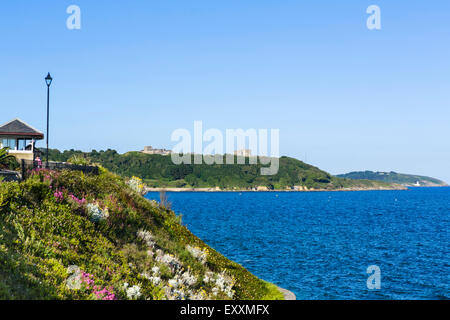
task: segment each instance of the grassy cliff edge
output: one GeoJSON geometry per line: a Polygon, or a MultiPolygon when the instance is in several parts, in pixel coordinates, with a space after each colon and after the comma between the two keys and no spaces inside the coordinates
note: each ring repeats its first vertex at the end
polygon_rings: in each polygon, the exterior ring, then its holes
{"type": "Polygon", "coordinates": [[[207,245],[182,225],[181,220],[173,211],[141,196],[142,186],[139,180],[134,179],[126,180],[102,168],[100,175],[86,175],[81,172],[37,170],[24,182],[0,182],[0,299],[171,299],[235,299],[239,300],[268,299],[283,299],[283,295],[276,286],[257,278],[240,265],[228,259],[207,245]]]}

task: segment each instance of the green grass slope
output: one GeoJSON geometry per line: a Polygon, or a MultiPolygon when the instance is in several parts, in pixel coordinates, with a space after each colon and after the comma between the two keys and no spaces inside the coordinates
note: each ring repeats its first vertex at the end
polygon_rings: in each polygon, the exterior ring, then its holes
{"type": "Polygon", "coordinates": [[[282,295],[274,286],[254,276],[241,266],[209,247],[180,223],[180,218],[172,211],[141,196],[141,186],[137,180],[128,181],[103,169],[98,177],[71,171],[37,171],[25,182],[0,182],[0,299],[283,299],[282,295]]]}
{"type": "Polygon", "coordinates": [[[61,152],[57,150],[50,150],[50,159],[57,161],[67,161],[74,156],[83,157],[92,162],[100,164],[113,172],[125,177],[137,176],[143,179],[149,187],[206,188],[220,187],[222,189],[250,189],[260,186],[265,186],[271,189],[282,190],[296,186],[301,186],[310,189],[335,190],[345,188],[363,189],[376,188],[393,188],[398,187],[386,182],[378,181],[358,181],[335,177],[326,172],[299,160],[287,157],[279,157],[279,170],[277,174],[272,176],[263,176],[259,173],[264,165],[259,163],[255,165],[248,165],[248,157],[245,164],[238,164],[190,165],[186,164],[178,165],[173,164],[170,156],[150,155],[137,152],[131,152],[120,154],[113,150],[85,153],[73,150],[61,152]]]}

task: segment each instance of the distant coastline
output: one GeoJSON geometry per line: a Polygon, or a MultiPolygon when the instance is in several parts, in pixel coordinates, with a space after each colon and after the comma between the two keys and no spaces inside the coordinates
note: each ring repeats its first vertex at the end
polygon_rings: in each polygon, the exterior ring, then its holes
{"type": "MultiPolygon", "coordinates": [[[[119,175],[128,178],[133,176],[141,178],[146,186],[154,188],[153,191],[168,190],[175,192],[192,191],[206,192],[221,191],[225,192],[234,191],[238,192],[253,191],[269,191],[273,190],[290,192],[301,191],[326,191],[331,190],[348,191],[367,190],[371,189],[378,190],[397,188],[398,185],[381,181],[361,180],[348,179],[336,177],[325,171],[296,159],[284,156],[279,158],[279,171],[273,176],[261,175],[261,170],[266,166],[262,163],[250,164],[248,156],[244,160],[244,164],[237,164],[238,156],[235,156],[235,165],[226,165],[226,155],[223,156],[223,164],[219,165],[197,164],[184,164],[178,165],[173,163],[170,157],[159,154],[146,154],[142,152],[128,152],[120,155],[116,150],[86,152],[71,150],[62,151],[56,150],[49,150],[49,158],[54,161],[65,162],[73,158],[82,159],[89,163],[98,164],[119,175]]],[[[147,147],[148,152],[156,152],[153,148],[147,147]]]]}
{"type": "Polygon", "coordinates": [[[349,172],[351,173],[337,175],[338,177],[356,180],[365,180],[382,181],[387,183],[391,183],[398,184],[408,187],[438,187],[449,186],[446,182],[436,178],[426,176],[398,173],[392,171],[390,172],[359,171],[349,172]]]}

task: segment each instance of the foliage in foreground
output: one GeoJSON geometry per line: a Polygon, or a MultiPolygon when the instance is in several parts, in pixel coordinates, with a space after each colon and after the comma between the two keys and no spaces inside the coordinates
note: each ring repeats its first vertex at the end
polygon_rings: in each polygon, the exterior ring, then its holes
{"type": "Polygon", "coordinates": [[[19,165],[14,156],[8,154],[8,149],[10,149],[6,147],[4,148],[0,148],[0,169],[4,169],[15,170],[19,168],[19,165]]]}
{"type": "Polygon", "coordinates": [[[0,183],[0,299],[101,299],[105,300],[126,299],[281,299],[281,294],[274,286],[257,278],[238,264],[229,260],[205,244],[182,225],[175,213],[154,201],[149,201],[140,195],[139,180],[127,181],[102,169],[99,176],[85,175],[81,172],[37,170],[23,183],[0,183]]]}
{"type": "MultiPolygon", "coordinates": [[[[251,189],[261,186],[278,190],[300,186],[310,189],[327,189],[332,190],[344,188],[371,188],[388,187],[392,185],[384,182],[363,180],[358,181],[336,177],[315,167],[293,158],[283,157],[279,158],[279,170],[277,174],[272,176],[264,176],[260,174],[261,168],[265,166],[260,163],[253,165],[248,164],[250,159],[245,158],[246,164],[220,164],[209,165],[205,164],[191,165],[186,164],[176,165],[172,162],[170,156],[152,155],[135,152],[129,152],[125,154],[119,154],[115,150],[95,151],[84,153],[80,151],[70,150],[62,152],[54,149],[50,151],[50,159],[57,161],[67,161],[72,157],[87,159],[93,163],[97,163],[111,171],[125,177],[137,176],[143,179],[149,187],[180,187],[210,188],[219,187],[223,189],[251,189]]],[[[224,155],[224,163],[226,163],[224,155]]]]}

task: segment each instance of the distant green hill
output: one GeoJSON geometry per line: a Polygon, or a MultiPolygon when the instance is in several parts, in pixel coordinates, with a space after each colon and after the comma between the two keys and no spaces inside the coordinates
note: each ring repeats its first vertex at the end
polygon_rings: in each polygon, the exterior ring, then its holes
{"type": "Polygon", "coordinates": [[[237,189],[252,189],[261,186],[273,190],[280,190],[289,188],[300,187],[311,189],[320,189],[333,190],[345,188],[362,189],[395,188],[400,187],[382,181],[354,180],[339,178],[296,159],[285,157],[280,157],[280,164],[278,174],[271,176],[264,176],[260,175],[262,164],[251,165],[247,164],[239,165],[235,164],[211,165],[204,164],[198,165],[176,165],[172,163],[170,156],[150,155],[137,152],[129,152],[121,155],[114,150],[109,149],[105,151],[93,151],[88,153],[72,150],[61,152],[57,150],[50,150],[50,159],[57,161],[67,161],[74,156],[83,157],[94,163],[98,163],[109,170],[125,177],[137,176],[143,179],[149,187],[186,188],[212,188],[219,187],[224,190],[237,189]]]}
{"type": "Polygon", "coordinates": [[[363,171],[358,172],[352,172],[345,174],[338,175],[338,177],[358,180],[363,179],[367,180],[384,181],[384,182],[402,184],[400,185],[409,186],[447,186],[445,182],[434,178],[423,176],[404,174],[393,172],[383,172],[363,171]]]}

